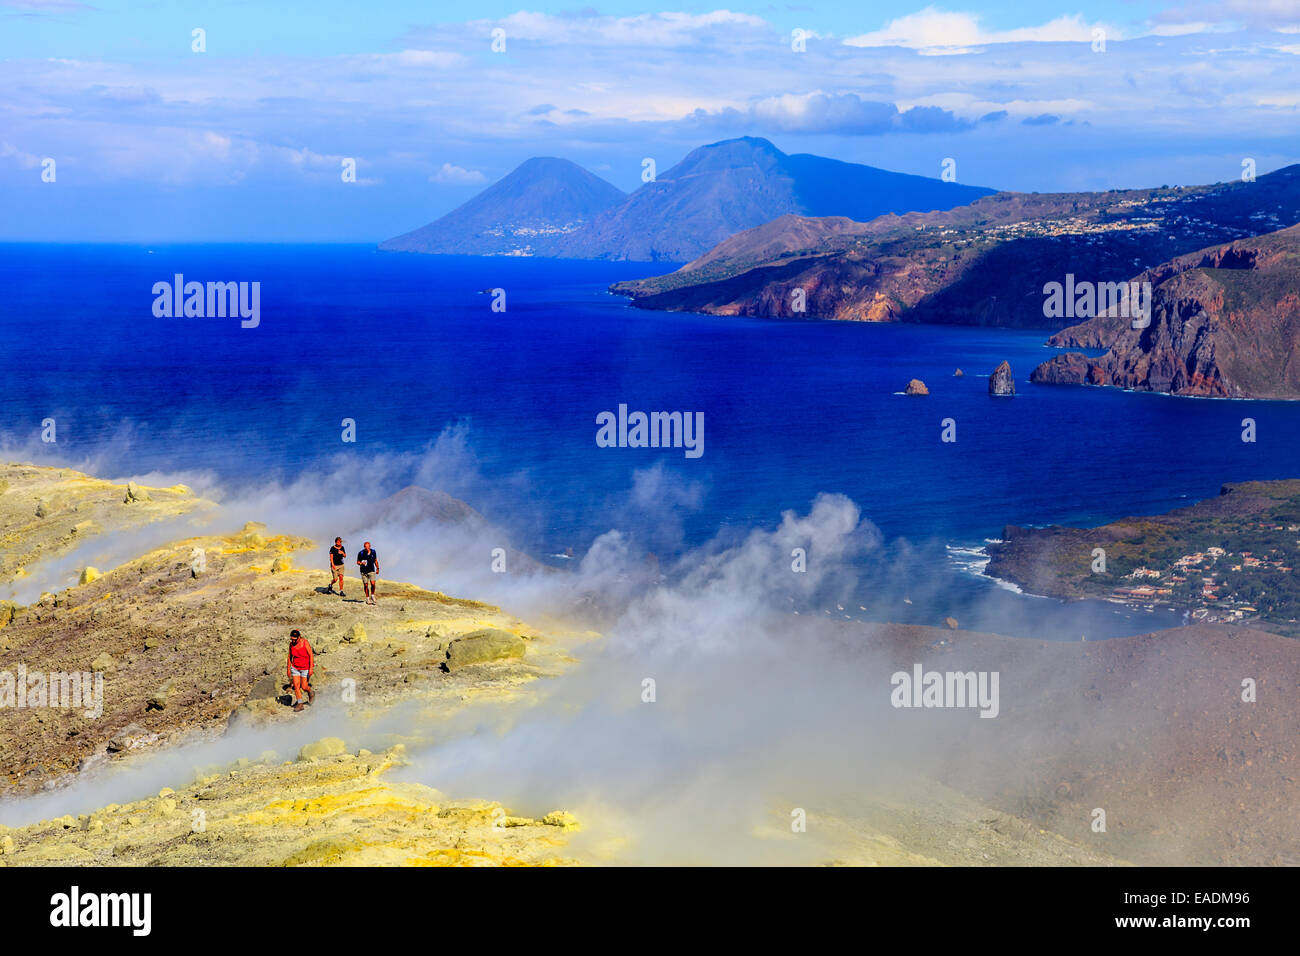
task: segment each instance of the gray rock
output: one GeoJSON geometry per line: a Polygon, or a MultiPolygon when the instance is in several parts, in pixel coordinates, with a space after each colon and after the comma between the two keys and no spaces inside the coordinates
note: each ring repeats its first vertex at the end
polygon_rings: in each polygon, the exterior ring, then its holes
{"type": "Polygon", "coordinates": [[[276,677],[266,676],[259,679],[254,685],[248,696],[247,700],[266,700],[278,698],[281,693],[280,682],[276,677]]]}
{"type": "Polygon", "coordinates": [[[107,745],[108,752],[116,753],[131,749],[134,740],[145,735],[149,732],[138,724],[132,723],[123,729],[111,739],[107,745]]]}
{"type": "Polygon", "coordinates": [[[1015,396],[1015,385],[1010,366],[1008,362],[1004,360],[992,373],[989,380],[989,395],[994,396],[1015,396]]]}

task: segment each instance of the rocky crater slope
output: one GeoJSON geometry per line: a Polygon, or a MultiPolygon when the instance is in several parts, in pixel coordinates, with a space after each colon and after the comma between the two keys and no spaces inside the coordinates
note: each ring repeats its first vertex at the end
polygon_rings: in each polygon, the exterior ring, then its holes
{"type": "Polygon", "coordinates": [[[1052,384],[1086,384],[1184,395],[1239,398],[1300,398],[1300,225],[1267,235],[1217,246],[1173,259],[1138,275],[1133,281],[1152,286],[1152,309],[1149,326],[1117,314],[1101,316],[1059,332],[1048,341],[1055,346],[1107,350],[1094,358],[1077,352],[1056,356],[1034,370],[1031,381],[1052,384]]]}

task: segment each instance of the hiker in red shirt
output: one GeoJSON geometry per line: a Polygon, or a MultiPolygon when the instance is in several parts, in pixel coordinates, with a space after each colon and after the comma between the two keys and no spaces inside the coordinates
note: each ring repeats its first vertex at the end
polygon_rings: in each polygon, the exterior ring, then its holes
{"type": "Polygon", "coordinates": [[[293,695],[293,709],[300,712],[304,706],[302,699],[305,693],[309,704],[314,698],[314,692],[310,686],[310,678],[314,669],[314,652],[309,642],[301,636],[299,630],[295,629],[291,631],[287,665],[287,673],[292,685],[293,695]]]}

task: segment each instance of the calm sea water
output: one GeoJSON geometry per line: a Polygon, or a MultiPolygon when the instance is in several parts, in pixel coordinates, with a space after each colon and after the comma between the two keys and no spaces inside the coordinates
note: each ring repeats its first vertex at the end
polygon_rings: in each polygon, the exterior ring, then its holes
{"type": "MultiPolygon", "coordinates": [[[[58,420],[59,454],[71,463],[101,454],[116,474],[207,470],[229,482],[258,482],[330,466],[342,456],[417,462],[448,427],[456,427],[471,466],[446,472],[446,488],[518,534],[517,546],[537,554],[582,550],[599,534],[617,525],[665,551],[706,541],[723,528],[771,527],[786,508],[804,512],[818,492],[845,493],[890,538],[917,545],[917,574],[945,575],[943,607],[867,608],[895,619],[933,620],[937,612],[998,616],[999,627],[1044,636],[1127,633],[1154,627],[1151,617],[1100,607],[1071,608],[1002,591],[960,570],[961,551],[998,536],[1004,524],[1095,523],[1130,514],[1157,512],[1215,494],[1226,481],[1300,476],[1300,403],[1207,401],[1028,384],[1030,370],[1051,354],[1039,332],[724,318],[638,311],[604,291],[611,281],[663,272],[662,265],[406,256],[350,246],[239,246],[163,247],[2,245],[0,249],[0,332],[7,374],[0,378],[0,435],[12,445],[36,442],[43,418],[58,420]],[[679,450],[598,448],[595,416],[622,403],[631,409],[703,411],[705,455],[692,461],[679,450]],[[242,330],[237,319],[154,318],[152,285],[177,273],[189,280],[261,282],[261,325],[242,330]],[[638,472],[658,467],[654,505],[679,504],[680,523],[666,529],[658,506],[639,517],[632,489],[638,472]],[[1017,376],[1018,397],[998,401],[987,396],[987,374],[1005,358],[1017,376]],[[928,383],[927,399],[898,395],[912,377],[928,383]],[[358,442],[341,443],[341,419],[356,419],[358,442]],[[1257,420],[1258,442],[1239,440],[1246,416],[1257,420]],[[944,418],[957,420],[957,442],[939,441],[944,418]],[[490,288],[506,289],[506,312],[492,312],[490,288]]],[[[399,488],[402,477],[376,467],[375,498],[399,488]]]]}

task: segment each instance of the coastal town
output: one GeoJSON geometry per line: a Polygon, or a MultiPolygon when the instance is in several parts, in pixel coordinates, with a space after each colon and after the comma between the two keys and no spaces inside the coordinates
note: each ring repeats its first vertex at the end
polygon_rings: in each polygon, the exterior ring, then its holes
{"type": "MultiPolygon", "coordinates": [[[[1268,599],[1265,585],[1274,574],[1293,574],[1293,559],[1276,548],[1260,553],[1247,550],[1231,552],[1215,545],[1200,551],[1182,555],[1166,568],[1137,567],[1125,576],[1127,584],[1114,587],[1108,600],[1132,606],[1173,606],[1187,608],[1193,620],[1209,623],[1226,623],[1252,620],[1260,615],[1259,603],[1268,602],[1270,612],[1278,606],[1277,598],[1268,599]]],[[[1289,525],[1285,531],[1300,532],[1300,526],[1289,525]]],[[[1287,623],[1300,623],[1293,615],[1287,623]]],[[[1267,530],[1282,530],[1281,525],[1267,530]]]]}
{"type": "Polygon", "coordinates": [[[1168,514],[1126,519],[1096,528],[1005,528],[1002,541],[988,548],[992,561],[986,572],[1041,593],[1068,599],[1098,599],[1139,609],[1173,608],[1184,611],[1192,623],[1248,623],[1300,637],[1300,515],[1300,480],[1227,484],[1220,495],[1168,514]]]}

